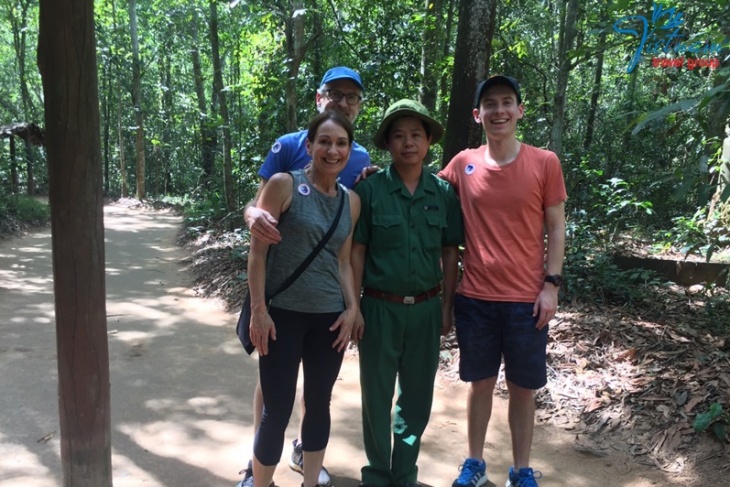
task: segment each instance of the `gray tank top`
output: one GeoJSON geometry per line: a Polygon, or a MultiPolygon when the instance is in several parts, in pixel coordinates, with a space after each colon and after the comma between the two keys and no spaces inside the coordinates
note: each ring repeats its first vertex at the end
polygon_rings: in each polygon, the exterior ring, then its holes
{"type": "Polygon", "coordinates": [[[272,300],[271,306],[294,311],[315,313],[338,312],[343,311],[345,307],[339,279],[338,253],[350,232],[352,225],[348,191],[339,183],[337,197],[328,196],[316,190],[302,169],[290,172],[293,177],[293,194],[291,204],[288,210],[280,216],[278,227],[282,238],[278,244],[270,246],[266,267],[266,294],[272,294],[305,259],[325,234],[333,222],[339,206],[342,192],[345,191],[345,202],[338,226],[328,242],[306,269],[291,286],[272,300]]]}

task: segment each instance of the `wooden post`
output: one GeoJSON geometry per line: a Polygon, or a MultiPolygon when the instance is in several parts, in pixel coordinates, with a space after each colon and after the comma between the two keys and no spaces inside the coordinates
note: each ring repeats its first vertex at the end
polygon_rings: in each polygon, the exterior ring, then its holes
{"type": "Polygon", "coordinates": [[[111,487],[110,383],[105,301],[105,267],[102,180],[94,18],[94,0],[41,0],[38,62],[43,81],[49,175],[59,383],[59,406],[61,441],[61,457],[64,487],[111,487]]]}

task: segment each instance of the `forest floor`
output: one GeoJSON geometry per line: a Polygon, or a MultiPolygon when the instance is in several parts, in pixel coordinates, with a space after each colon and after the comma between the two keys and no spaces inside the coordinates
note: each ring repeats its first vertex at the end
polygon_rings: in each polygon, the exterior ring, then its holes
{"type": "MultiPolygon", "coordinates": [[[[648,466],[680,481],[680,485],[726,486],[730,471],[728,432],[730,425],[730,314],[728,290],[721,288],[706,289],[700,285],[689,288],[667,284],[647,291],[636,301],[622,306],[575,303],[563,303],[551,325],[549,348],[549,383],[538,395],[538,422],[573,434],[573,449],[588,456],[603,458],[619,452],[624,456],[626,469],[631,470],[631,464],[648,466]],[[697,431],[692,427],[697,414],[708,416],[712,404],[720,404],[724,412],[704,431],[697,431]],[[713,433],[713,429],[725,440],[720,442],[713,433]]],[[[239,310],[246,285],[245,265],[248,245],[245,233],[236,231],[207,233],[195,238],[183,235],[181,240],[193,255],[191,263],[196,289],[201,295],[221,297],[231,311],[239,310]]],[[[442,341],[440,377],[448,382],[458,383],[458,351],[453,333],[442,341]]],[[[507,398],[505,382],[500,376],[498,395],[507,398]]]]}

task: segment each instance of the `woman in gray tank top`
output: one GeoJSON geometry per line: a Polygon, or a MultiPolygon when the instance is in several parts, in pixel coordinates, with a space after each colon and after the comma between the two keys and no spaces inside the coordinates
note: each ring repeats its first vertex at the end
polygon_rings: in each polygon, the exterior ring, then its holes
{"type": "Polygon", "coordinates": [[[332,388],[339,372],[344,352],[356,320],[362,322],[359,306],[359,297],[354,288],[350,254],[352,231],[360,212],[360,197],[337,182],[337,178],[349,158],[353,140],[352,124],[339,112],[329,111],[318,115],[311,121],[307,136],[307,148],[313,162],[304,169],[275,175],[269,179],[258,200],[257,206],[267,211],[277,220],[282,239],[273,247],[252,236],[248,267],[252,316],[250,324],[250,339],[259,352],[260,381],[264,400],[263,416],[254,441],[253,477],[256,487],[269,485],[283,450],[284,436],[294,403],[300,361],[303,365],[305,414],[302,421],[301,438],[304,455],[304,487],[316,487],[331,425],[329,407],[332,388]],[[319,242],[333,223],[342,196],[345,200],[343,211],[332,237],[296,281],[269,303],[265,296],[274,292],[293,272],[319,242]]]}

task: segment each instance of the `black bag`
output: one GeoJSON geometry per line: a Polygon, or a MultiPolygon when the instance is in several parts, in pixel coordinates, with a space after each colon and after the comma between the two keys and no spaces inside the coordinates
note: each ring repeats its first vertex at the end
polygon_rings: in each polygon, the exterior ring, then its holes
{"type": "Polygon", "coordinates": [[[236,332],[246,352],[250,355],[255,349],[255,347],[251,341],[249,332],[251,317],[251,302],[250,293],[247,289],[240,315],[236,327],[236,332]]]}
{"type": "MultiPolygon", "coordinates": [[[[326,244],[334,232],[339,222],[344,205],[345,197],[345,191],[340,188],[341,197],[337,213],[329,229],[314,249],[310,253],[307,257],[277,290],[274,294],[266,298],[267,303],[270,303],[272,299],[293,284],[299,276],[314,259],[321,250],[326,244]]],[[[236,328],[236,332],[244,348],[249,355],[256,349],[251,341],[250,336],[251,306],[250,292],[247,290],[237,324],[236,328]]]]}

